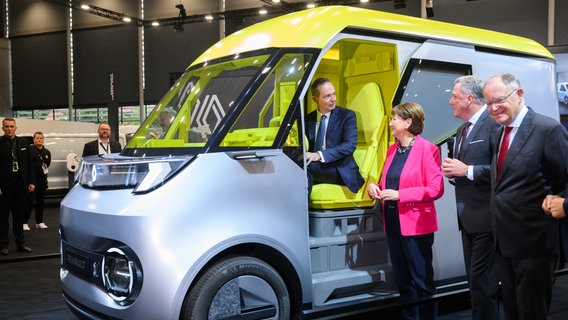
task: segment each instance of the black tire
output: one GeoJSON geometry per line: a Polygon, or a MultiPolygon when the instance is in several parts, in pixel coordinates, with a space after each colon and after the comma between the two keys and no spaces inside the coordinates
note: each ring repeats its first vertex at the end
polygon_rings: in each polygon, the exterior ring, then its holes
{"type": "Polygon", "coordinates": [[[186,298],[182,309],[181,320],[217,320],[239,315],[246,314],[246,319],[263,319],[290,320],[290,299],[285,282],[275,269],[263,261],[256,258],[243,256],[223,260],[211,266],[200,278],[192,288],[186,298]]]}

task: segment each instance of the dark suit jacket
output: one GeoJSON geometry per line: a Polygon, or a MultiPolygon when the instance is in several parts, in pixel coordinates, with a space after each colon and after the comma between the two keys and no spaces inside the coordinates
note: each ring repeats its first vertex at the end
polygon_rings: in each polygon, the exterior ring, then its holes
{"type": "MultiPolygon", "coordinates": [[[[98,155],[99,153],[99,141],[97,138],[96,140],[86,143],[83,150],[82,157],[93,155],[98,155]]],[[[110,140],[109,141],[110,145],[111,153],[117,153],[122,151],[120,143],[110,140]]]]}
{"type": "Polygon", "coordinates": [[[559,194],[566,186],[566,176],[568,160],[568,133],[562,125],[553,119],[536,113],[530,107],[528,112],[520,125],[501,168],[500,178],[496,178],[496,167],[499,143],[504,129],[500,129],[496,138],[495,149],[491,169],[492,191],[492,202],[491,206],[494,231],[499,250],[504,257],[512,258],[542,257],[559,254],[559,232],[558,221],[544,213],[541,207],[543,199],[549,194],[559,194]]]}
{"type": "MultiPolygon", "coordinates": [[[[27,139],[18,137],[14,137],[16,145],[15,150],[17,154],[18,164],[23,184],[26,189],[29,184],[35,184],[35,177],[31,159],[30,156],[30,143],[27,139]]],[[[7,190],[13,188],[12,169],[12,158],[10,146],[8,138],[5,136],[0,136],[0,188],[3,190],[7,190]]]]}
{"type": "MultiPolygon", "coordinates": [[[[460,231],[463,227],[470,233],[492,232],[491,224],[490,209],[491,184],[490,179],[490,167],[493,155],[495,136],[500,126],[489,116],[487,110],[485,110],[470,130],[459,155],[459,160],[468,165],[473,165],[473,174],[474,180],[471,180],[466,177],[457,177],[454,179],[455,183],[455,192],[458,216],[458,220],[460,231]]],[[[462,134],[465,127],[465,123],[458,128],[456,136],[456,142],[461,140],[462,134]]],[[[459,143],[455,143],[454,148],[454,156],[458,156],[459,143]]]]}
{"type": "MultiPolygon", "coordinates": [[[[351,110],[336,106],[329,118],[327,125],[325,145],[326,149],[321,151],[326,162],[337,166],[338,171],[349,190],[355,193],[360,189],[364,182],[362,176],[360,175],[358,166],[354,159],[353,154],[357,146],[357,122],[355,113],[351,110]]],[[[315,132],[317,120],[317,110],[308,114],[306,124],[306,130],[309,142],[309,150],[313,151],[316,137],[315,132]]]]}
{"type": "Polygon", "coordinates": [[[48,185],[47,182],[47,174],[45,174],[43,168],[44,163],[48,168],[51,163],[51,154],[49,150],[44,147],[40,150],[34,144],[30,144],[30,155],[34,170],[35,178],[35,184],[36,190],[41,188],[42,189],[46,189],[48,185]]]}

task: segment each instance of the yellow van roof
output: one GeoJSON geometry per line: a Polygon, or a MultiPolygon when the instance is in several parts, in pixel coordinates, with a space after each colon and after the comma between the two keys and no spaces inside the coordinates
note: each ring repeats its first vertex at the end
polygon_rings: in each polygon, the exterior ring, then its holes
{"type": "Polygon", "coordinates": [[[534,40],[492,31],[408,16],[361,8],[344,6],[325,6],[292,13],[264,21],[238,31],[221,40],[210,48],[195,60],[193,64],[197,64],[221,57],[263,48],[278,47],[290,47],[323,48],[337,34],[348,27],[386,32],[395,34],[422,37],[426,39],[437,39],[477,45],[489,48],[498,49],[554,59],[551,53],[545,48],[534,40]]]}

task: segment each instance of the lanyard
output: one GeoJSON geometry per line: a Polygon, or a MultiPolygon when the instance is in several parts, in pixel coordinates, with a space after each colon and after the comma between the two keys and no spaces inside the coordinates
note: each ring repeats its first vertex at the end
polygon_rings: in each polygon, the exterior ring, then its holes
{"type": "Polygon", "coordinates": [[[107,155],[109,152],[108,148],[106,148],[108,147],[108,143],[107,143],[107,147],[106,147],[104,146],[102,142],[100,142],[100,146],[101,146],[107,155]]]}

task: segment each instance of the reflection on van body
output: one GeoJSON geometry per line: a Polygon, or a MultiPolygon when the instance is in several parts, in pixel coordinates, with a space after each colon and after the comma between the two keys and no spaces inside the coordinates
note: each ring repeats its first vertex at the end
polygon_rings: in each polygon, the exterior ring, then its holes
{"type": "MultiPolygon", "coordinates": [[[[367,196],[365,186],[356,194],[339,185],[316,185],[308,200],[304,156],[305,149],[304,118],[315,106],[310,103],[309,83],[316,77],[328,77],[336,85],[338,104],[357,112],[358,144],[355,156],[366,184],[376,183],[383,167],[385,152],[391,141],[388,125],[391,107],[402,101],[416,101],[426,108],[425,138],[439,145],[443,157],[447,154],[446,140],[454,135],[460,121],[454,118],[448,102],[455,77],[474,73],[483,79],[497,72],[513,72],[531,92],[525,98],[541,113],[558,119],[552,55],[534,41],[509,35],[363,9],[329,6],[286,15],[249,27],[217,43],[196,60],[160,102],[120,155],[82,161],[76,184],[62,202],[60,214],[62,258],[61,281],[65,299],[74,312],[88,318],[165,319],[221,319],[239,316],[258,319],[287,319],[321,316],[397,303],[397,289],[393,279],[379,205],[367,196]]],[[[453,190],[448,184],[445,195],[436,202],[441,230],[435,234],[434,265],[439,292],[459,292],[467,288],[453,190]]]]}

